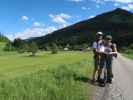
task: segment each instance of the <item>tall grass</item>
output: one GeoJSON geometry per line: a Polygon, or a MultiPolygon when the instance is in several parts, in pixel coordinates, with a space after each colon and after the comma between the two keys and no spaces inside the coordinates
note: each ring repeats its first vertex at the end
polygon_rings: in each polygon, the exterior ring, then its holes
{"type": "Polygon", "coordinates": [[[90,77],[92,70],[93,66],[92,65],[92,58],[88,59],[93,55],[89,52],[84,52],[86,53],[80,52],[59,52],[58,54],[52,55],[51,53],[47,52],[39,52],[36,57],[29,57],[29,54],[24,54],[20,55],[15,52],[3,52],[1,47],[0,56],[0,100],[89,100],[91,94],[93,89],[88,83],[88,77],[90,77]]]}
{"type": "Polygon", "coordinates": [[[4,54],[0,55],[0,79],[3,78],[10,78],[20,76],[41,70],[42,69],[46,69],[52,67],[56,67],[60,65],[67,64],[71,64],[82,61],[87,60],[91,61],[92,56],[90,52],[84,52],[86,53],[80,52],[59,52],[58,54],[54,54],[54,55],[49,52],[40,52],[34,57],[30,57],[29,54],[25,53],[27,54],[20,54],[13,52],[12,54],[12,52],[9,54],[4,54]],[[90,56],[90,60],[89,58],[90,56]]]}
{"type": "Polygon", "coordinates": [[[61,65],[57,67],[49,68],[46,70],[41,70],[37,72],[31,73],[30,75],[26,75],[12,79],[5,80],[5,79],[0,81],[0,100],[89,100],[90,95],[89,95],[92,91],[92,89],[90,85],[86,82],[82,80],[82,78],[86,79],[90,76],[92,69],[91,64],[93,63],[91,62],[86,60],[78,63],[71,64],[61,65]]]}

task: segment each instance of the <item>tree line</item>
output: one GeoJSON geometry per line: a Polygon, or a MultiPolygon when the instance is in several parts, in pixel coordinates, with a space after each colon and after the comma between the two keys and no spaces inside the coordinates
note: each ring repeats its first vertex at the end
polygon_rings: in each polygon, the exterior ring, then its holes
{"type": "MultiPolygon", "coordinates": [[[[31,42],[26,41],[19,38],[15,38],[17,39],[14,39],[14,41],[8,41],[5,46],[4,49],[4,51],[17,51],[17,52],[22,54],[23,53],[27,53],[25,52],[30,53],[31,53],[31,56],[35,56],[38,51],[40,50],[37,44],[35,44],[37,43],[33,41],[31,42]]],[[[51,53],[54,54],[58,53],[58,46],[54,43],[52,43],[51,46],[47,47],[46,46],[47,50],[51,50],[51,53]]]]}
{"type": "Polygon", "coordinates": [[[17,39],[14,39],[14,41],[8,41],[5,46],[4,51],[17,51],[19,53],[24,53],[26,52],[31,53],[31,56],[35,56],[36,54],[39,50],[42,51],[51,51],[52,54],[56,54],[59,52],[57,51],[61,51],[76,50],[86,50],[84,49],[88,48],[88,44],[76,45],[72,45],[68,44],[64,46],[60,45],[61,44],[56,44],[56,42],[51,43],[47,44],[44,44],[44,48],[39,48],[38,44],[37,43],[33,41],[23,40],[19,38],[15,38],[17,39]]]}
{"type": "Polygon", "coordinates": [[[0,42],[8,42],[10,40],[0,32],[0,42]]]}

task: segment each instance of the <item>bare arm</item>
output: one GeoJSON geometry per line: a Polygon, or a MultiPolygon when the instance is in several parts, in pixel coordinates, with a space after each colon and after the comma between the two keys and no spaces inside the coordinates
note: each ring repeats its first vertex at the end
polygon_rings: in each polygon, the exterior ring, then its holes
{"type": "Polygon", "coordinates": [[[113,51],[110,53],[115,57],[117,57],[117,53],[118,53],[116,45],[117,44],[113,44],[113,51]]]}

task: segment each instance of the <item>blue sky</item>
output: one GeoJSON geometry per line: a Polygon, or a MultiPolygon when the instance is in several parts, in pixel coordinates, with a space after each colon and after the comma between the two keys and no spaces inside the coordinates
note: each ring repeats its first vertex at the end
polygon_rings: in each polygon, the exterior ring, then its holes
{"type": "Polygon", "coordinates": [[[26,38],[39,36],[46,35],[46,34],[58,29],[62,28],[80,21],[88,19],[94,17],[99,14],[112,10],[119,7],[130,11],[133,12],[133,0],[0,0],[0,26],[0,31],[10,38],[11,40],[15,38],[21,38],[25,39],[26,38]]]}

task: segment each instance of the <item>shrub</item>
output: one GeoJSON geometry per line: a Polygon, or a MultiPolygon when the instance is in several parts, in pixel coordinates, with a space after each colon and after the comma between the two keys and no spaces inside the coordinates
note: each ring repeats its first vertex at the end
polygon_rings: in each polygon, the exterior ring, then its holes
{"type": "Polygon", "coordinates": [[[18,49],[17,47],[17,51],[20,53],[24,53],[29,51],[29,45],[26,43],[25,43],[20,46],[19,47],[18,49]]]}
{"type": "Polygon", "coordinates": [[[6,44],[3,50],[6,51],[14,51],[15,49],[12,44],[13,43],[10,42],[6,43],[6,44]]]}
{"type": "Polygon", "coordinates": [[[34,42],[33,42],[29,44],[29,48],[28,52],[31,52],[33,54],[30,56],[35,56],[38,50],[38,47],[36,43],[34,42]]]}
{"type": "Polygon", "coordinates": [[[52,43],[51,46],[51,53],[53,54],[57,54],[58,52],[58,46],[54,43],[52,43]]]}
{"type": "Polygon", "coordinates": [[[131,44],[130,43],[129,48],[133,50],[133,44],[131,44]]]}

